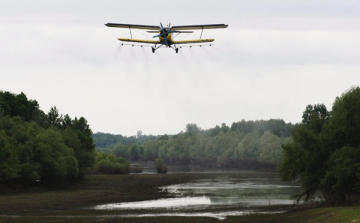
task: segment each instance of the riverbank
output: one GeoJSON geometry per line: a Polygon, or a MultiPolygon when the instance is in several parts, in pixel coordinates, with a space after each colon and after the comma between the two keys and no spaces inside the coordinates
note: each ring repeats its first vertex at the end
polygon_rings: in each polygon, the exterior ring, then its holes
{"type": "Polygon", "coordinates": [[[288,207],[289,212],[281,214],[250,215],[237,217],[228,217],[224,220],[220,220],[215,218],[199,217],[160,217],[154,218],[145,216],[141,218],[125,217],[123,216],[130,213],[136,213],[136,211],[131,212],[125,211],[106,211],[85,209],[84,207],[90,207],[94,205],[116,202],[124,202],[148,200],[163,198],[172,196],[164,192],[161,192],[158,187],[162,186],[187,182],[198,179],[211,178],[221,175],[223,173],[192,173],[190,174],[168,174],[164,175],[152,174],[108,175],[100,175],[88,176],[81,182],[62,190],[37,192],[39,190],[30,190],[25,193],[13,193],[6,195],[0,195],[0,222],[13,222],[17,223],[26,222],[95,222],[99,221],[106,222],[181,222],[185,221],[189,223],[194,222],[308,222],[344,222],[355,223],[360,222],[360,208],[356,207],[330,208],[317,208],[300,210],[297,208],[288,207]]]}
{"type": "Polygon", "coordinates": [[[170,174],[166,175],[150,174],[131,174],[129,175],[92,175],[86,176],[84,180],[61,190],[46,191],[47,189],[32,188],[23,190],[19,193],[13,191],[8,194],[0,194],[0,215],[5,214],[11,214],[18,215],[30,213],[43,213],[44,211],[65,210],[70,210],[88,206],[114,202],[123,202],[138,201],[156,199],[169,196],[161,191],[156,187],[186,182],[196,179],[210,177],[210,174],[170,174]],[[42,192],[37,192],[42,190],[42,192]]]}

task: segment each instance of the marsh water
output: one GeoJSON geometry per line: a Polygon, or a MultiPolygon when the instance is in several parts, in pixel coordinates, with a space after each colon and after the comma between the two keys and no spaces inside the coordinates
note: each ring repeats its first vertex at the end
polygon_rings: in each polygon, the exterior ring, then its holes
{"type": "Polygon", "coordinates": [[[241,172],[226,172],[216,173],[213,177],[206,179],[199,179],[191,182],[160,187],[159,190],[169,193],[170,197],[161,199],[136,202],[113,203],[95,206],[94,208],[98,210],[123,210],[131,211],[136,210],[136,214],[132,214],[131,217],[168,216],[208,216],[222,219],[228,216],[235,216],[253,213],[277,213],[284,212],[283,205],[291,205],[295,202],[291,197],[294,193],[298,193],[301,189],[299,185],[284,183],[279,179],[277,173],[269,172],[243,171],[241,172]]]}

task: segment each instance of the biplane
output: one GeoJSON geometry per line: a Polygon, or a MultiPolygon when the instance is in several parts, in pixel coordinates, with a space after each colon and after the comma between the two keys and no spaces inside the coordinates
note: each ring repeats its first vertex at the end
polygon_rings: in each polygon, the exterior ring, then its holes
{"type": "Polygon", "coordinates": [[[130,38],[119,38],[117,39],[123,42],[128,42],[144,44],[151,44],[155,45],[151,47],[153,53],[161,47],[163,46],[174,49],[177,54],[180,49],[176,45],[189,44],[197,44],[201,46],[206,43],[210,43],[214,41],[214,39],[202,39],[203,29],[209,29],[226,28],[229,26],[225,24],[194,25],[174,26],[169,25],[164,28],[161,22],[159,26],[142,25],[124,24],[108,23],[104,25],[109,27],[122,28],[128,28],[130,32],[130,38]],[[154,38],[158,37],[158,40],[133,39],[131,29],[138,29],[147,30],[148,33],[155,33],[158,34],[152,37],[154,38]],[[201,34],[199,39],[188,40],[184,40],[176,41],[175,37],[182,33],[193,33],[192,29],[193,30],[201,30],[201,34]],[[173,34],[177,34],[174,37],[173,34]]]}

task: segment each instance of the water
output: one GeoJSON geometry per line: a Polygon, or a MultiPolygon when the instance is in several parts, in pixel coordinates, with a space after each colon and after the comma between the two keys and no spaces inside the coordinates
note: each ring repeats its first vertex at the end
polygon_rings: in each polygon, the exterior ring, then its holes
{"type": "Polygon", "coordinates": [[[216,218],[220,220],[224,220],[226,217],[231,216],[240,216],[252,214],[268,214],[283,213],[286,211],[270,211],[272,212],[266,211],[251,210],[247,210],[245,211],[232,211],[210,212],[193,212],[189,213],[189,212],[185,213],[177,212],[168,213],[140,214],[130,214],[108,215],[103,215],[102,218],[134,218],[153,217],[207,217],[216,218]]]}
{"type": "MultiPolygon", "coordinates": [[[[222,219],[228,216],[236,216],[253,213],[269,213],[269,211],[264,211],[264,207],[268,208],[277,205],[289,205],[294,204],[294,200],[290,199],[291,195],[301,190],[300,186],[282,183],[276,173],[247,172],[235,173],[226,173],[218,174],[217,177],[209,179],[202,179],[187,183],[167,186],[158,189],[172,194],[172,198],[161,199],[137,202],[127,202],[99,205],[93,208],[100,210],[130,210],[147,211],[156,210],[156,214],[140,213],[130,217],[169,216],[207,216],[222,219]]],[[[283,212],[283,209],[272,209],[271,213],[278,213],[283,212]]]]}

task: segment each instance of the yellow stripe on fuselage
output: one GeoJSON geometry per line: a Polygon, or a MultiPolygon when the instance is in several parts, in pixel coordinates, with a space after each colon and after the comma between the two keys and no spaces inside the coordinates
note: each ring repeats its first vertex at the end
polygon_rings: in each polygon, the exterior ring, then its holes
{"type": "MultiPolygon", "coordinates": [[[[168,34],[167,38],[166,36],[168,43],[172,43],[173,41],[171,32],[170,34],[168,34]]],[[[164,38],[160,36],[159,39],[160,42],[165,44],[165,38],[164,38]]]]}

